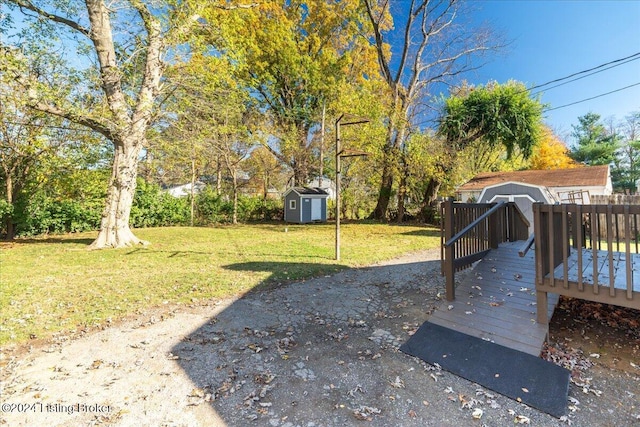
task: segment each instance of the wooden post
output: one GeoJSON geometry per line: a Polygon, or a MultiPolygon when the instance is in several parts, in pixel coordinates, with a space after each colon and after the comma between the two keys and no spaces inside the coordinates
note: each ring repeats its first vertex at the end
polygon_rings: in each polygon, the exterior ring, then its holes
{"type": "MultiPolygon", "coordinates": [[[[454,245],[445,247],[444,252],[444,272],[446,280],[445,284],[446,298],[449,302],[455,300],[455,279],[454,256],[454,245]]],[[[453,200],[448,200],[444,202],[444,230],[445,242],[455,235],[454,227],[453,200]]]]}
{"type": "Polygon", "coordinates": [[[500,239],[499,235],[500,231],[499,221],[500,217],[499,212],[495,212],[487,218],[488,223],[489,243],[489,247],[492,249],[497,249],[499,245],[500,239]]]}
{"type": "Polygon", "coordinates": [[[548,257],[544,255],[548,249],[548,236],[545,232],[545,219],[542,210],[543,204],[538,202],[533,204],[534,220],[534,228],[535,238],[534,242],[535,248],[535,252],[536,276],[535,280],[536,288],[536,294],[537,322],[546,325],[548,322],[548,300],[547,293],[544,289],[544,277],[548,272],[548,257]]]}
{"type": "Polygon", "coordinates": [[[548,324],[548,296],[546,291],[538,290],[536,292],[537,320],[537,322],[541,324],[548,324]]]}

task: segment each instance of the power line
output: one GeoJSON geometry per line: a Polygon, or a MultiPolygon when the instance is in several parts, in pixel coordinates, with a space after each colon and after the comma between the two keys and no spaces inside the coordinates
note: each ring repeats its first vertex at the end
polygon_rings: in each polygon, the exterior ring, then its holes
{"type": "MultiPolygon", "coordinates": [[[[533,86],[527,89],[529,91],[536,89],[566,80],[582,74],[588,73],[610,65],[619,63],[625,61],[629,60],[636,57],[640,57],[640,52],[638,52],[629,56],[611,61],[597,66],[592,68],[573,73],[567,76],[552,80],[548,82],[538,85],[533,86]]],[[[621,63],[617,65],[622,65],[621,63]]]]}
{"type": "Polygon", "coordinates": [[[535,95],[564,85],[593,75],[602,72],[609,70],[609,69],[617,67],[633,61],[640,60],[640,56],[637,57],[633,58],[617,64],[608,67],[603,69],[598,70],[582,76],[577,77],[568,81],[563,82],[547,88],[546,89],[530,93],[530,97],[535,95]]]}
{"type": "Polygon", "coordinates": [[[561,106],[545,109],[544,108],[543,112],[551,111],[570,106],[598,98],[617,92],[625,90],[630,88],[636,86],[640,85],[640,82],[634,84],[618,89],[598,95],[567,104],[561,106]]]}

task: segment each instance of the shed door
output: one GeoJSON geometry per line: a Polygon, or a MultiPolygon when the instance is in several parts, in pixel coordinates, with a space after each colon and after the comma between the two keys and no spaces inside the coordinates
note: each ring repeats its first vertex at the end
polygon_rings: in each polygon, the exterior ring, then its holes
{"type": "Polygon", "coordinates": [[[514,202],[522,212],[529,222],[530,225],[529,228],[530,233],[533,232],[533,212],[532,205],[535,201],[531,196],[524,194],[520,195],[497,195],[492,198],[490,202],[498,202],[502,201],[509,202],[514,202]]]}
{"type": "Polygon", "coordinates": [[[321,205],[321,200],[316,198],[312,198],[311,201],[311,221],[320,220],[322,220],[321,205]]]}

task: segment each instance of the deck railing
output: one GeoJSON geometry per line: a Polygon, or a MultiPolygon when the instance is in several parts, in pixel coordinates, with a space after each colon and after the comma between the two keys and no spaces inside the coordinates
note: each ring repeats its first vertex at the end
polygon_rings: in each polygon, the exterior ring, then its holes
{"type": "Polygon", "coordinates": [[[441,266],[442,274],[446,276],[446,299],[452,301],[455,297],[455,272],[469,267],[476,261],[482,258],[492,249],[497,248],[500,243],[527,239],[529,223],[515,203],[500,202],[487,204],[467,203],[457,203],[449,200],[441,203],[441,266]]]}
{"type": "MultiPolygon", "coordinates": [[[[533,203],[534,217],[536,273],[537,307],[546,307],[546,293],[551,292],[572,297],[640,309],[640,205],[585,205],[571,204],[551,205],[533,203]]],[[[548,323],[546,310],[538,309],[538,323],[548,323]]]]}

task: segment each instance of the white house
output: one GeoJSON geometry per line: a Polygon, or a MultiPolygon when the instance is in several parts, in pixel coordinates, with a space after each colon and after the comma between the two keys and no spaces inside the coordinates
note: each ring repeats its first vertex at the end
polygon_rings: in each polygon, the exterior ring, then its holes
{"type": "MultiPolygon", "coordinates": [[[[191,183],[186,183],[188,184],[184,184],[168,188],[165,191],[169,194],[175,197],[185,197],[190,196],[191,192],[191,183]]],[[[200,181],[196,181],[194,184],[194,194],[199,194],[206,186],[206,184],[200,181]]]]}
{"type": "Polygon", "coordinates": [[[312,188],[320,188],[324,190],[328,195],[328,199],[335,200],[335,181],[326,177],[317,177],[308,183],[306,186],[312,188]]]}

